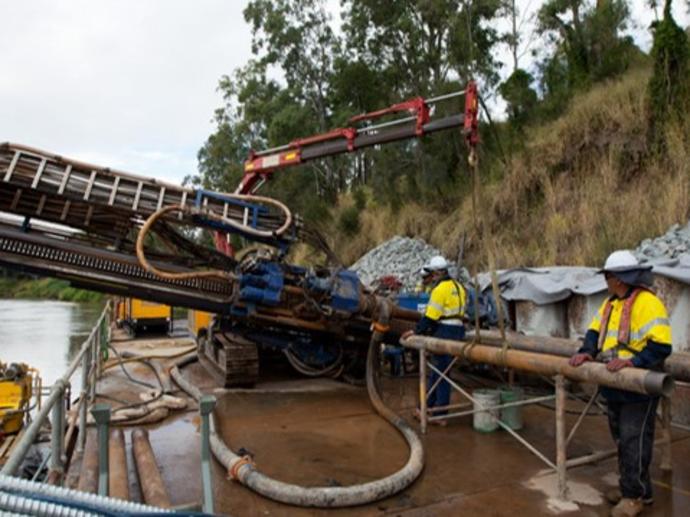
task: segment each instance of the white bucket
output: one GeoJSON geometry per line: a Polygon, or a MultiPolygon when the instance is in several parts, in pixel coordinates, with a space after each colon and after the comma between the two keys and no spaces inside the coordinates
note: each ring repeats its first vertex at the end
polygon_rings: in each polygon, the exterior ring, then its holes
{"type": "Polygon", "coordinates": [[[494,432],[499,426],[496,419],[499,415],[499,409],[481,410],[483,408],[499,406],[500,400],[500,390],[478,389],[473,391],[474,407],[473,426],[475,430],[484,433],[494,432]]]}

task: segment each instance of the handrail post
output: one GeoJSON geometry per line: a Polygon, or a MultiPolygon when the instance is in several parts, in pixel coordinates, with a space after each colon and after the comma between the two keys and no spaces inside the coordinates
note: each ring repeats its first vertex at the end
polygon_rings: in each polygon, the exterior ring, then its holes
{"type": "Polygon", "coordinates": [[[61,379],[55,382],[55,388],[58,394],[55,402],[51,410],[51,447],[50,470],[56,478],[61,478],[64,471],[63,455],[64,447],[65,402],[64,395],[65,393],[66,383],[61,379]]]}
{"type": "Polygon", "coordinates": [[[99,321],[95,335],[95,351],[96,373],[96,379],[101,378],[101,340],[102,324],[102,320],[99,321]]]}
{"type": "Polygon", "coordinates": [[[203,496],[203,513],[213,514],[213,487],[211,471],[210,444],[210,417],[216,403],[216,398],[211,395],[204,395],[199,402],[199,409],[201,417],[201,468],[203,496]]]}
{"type": "Polygon", "coordinates": [[[98,349],[96,337],[96,333],[94,333],[91,338],[92,340],[89,347],[89,352],[85,355],[89,356],[90,366],[90,399],[92,402],[95,398],[96,391],[97,371],[97,365],[96,367],[98,349]]]}
{"type": "Polygon", "coordinates": [[[86,429],[88,405],[89,387],[89,371],[90,367],[89,354],[85,353],[82,357],[82,368],[80,400],[79,415],[79,425],[78,446],[78,450],[83,451],[85,446],[86,436],[86,429]]]}
{"type": "Polygon", "coordinates": [[[94,405],[91,412],[97,425],[99,456],[98,495],[107,496],[109,487],[109,480],[108,476],[109,472],[109,432],[108,425],[110,421],[110,406],[106,404],[100,403],[94,405]]]}

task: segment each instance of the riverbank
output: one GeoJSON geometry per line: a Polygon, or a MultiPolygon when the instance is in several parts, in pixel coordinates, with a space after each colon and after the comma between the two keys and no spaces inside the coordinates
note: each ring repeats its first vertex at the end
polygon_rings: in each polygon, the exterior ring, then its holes
{"type": "Polygon", "coordinates": [[[103,299],[104,295],[100,293],[74,288],[66,281],[50,278],[33,279],[29,278],[20,279],[12,278],[0,278],[0,298],[13,299],[37,299],[65,301],[83,303],[100,303],[103,299]]]}

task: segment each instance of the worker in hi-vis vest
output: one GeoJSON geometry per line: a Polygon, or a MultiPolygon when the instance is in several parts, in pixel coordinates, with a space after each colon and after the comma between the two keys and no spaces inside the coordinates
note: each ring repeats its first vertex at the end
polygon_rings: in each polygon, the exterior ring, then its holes
{"type": "MultiPolygon", "coordinates": [[[[614,372],[627,367],[661,369],[665,358],[672,353],[672,341],[670,324],[664,303],[651,291],[653,280],[650,266],[640,265],[634,255],[625,249],[611,253],[600,273],[604,274],[610,295],[596,314],[585,336],[584,343],[576,355],[571,357],[569,365],[576,366],[595,359],[606,362],[608,370],[614,372]]],[[[652,504],[652,488],[649,471],[653,448],[656,413],[659,397],[604,387],[600,391],[607,401],[609,426],[618,450],[618,461],[620,477],[619,488],[609,491],[606,495],[610,502],[616,504],[611,514],[615,516],[634,516],[641,512],[644,504],[652,504]]]]}
{"type": "MultiPolygon", "coordinates": [[[[427,335],[443,339],[463,340],[465,336],[465,330],[463,320],[466,295],[463,286],[457,281],[451,278],[448,271],[449,266],[445,258],[441,256],[434,256],[424,268],[431,272],[433,288],[424,315],[417,325],[415,330],[406,331],[401,338],[405,338],[413,334],[427,335]]],[[[427,404],[429,408],[448,406],[450,401],[450,385],[446,380],[441,380],[436,388],[428,395],[427,404]]],[[[452,356],[445,354],[438,354],[431,357],[431,362],[440,372],[445,372],[452,360],[452,356]]],[[[427,387],[431,389],[439,377],[437,373],[430,369],[427,387]]],[[[447,410],[434,411],[434,416],[447,414],[447,410]]],[[[446,420],[436,420],[431,422],[440,425],[446,425],[446,420]]]]}

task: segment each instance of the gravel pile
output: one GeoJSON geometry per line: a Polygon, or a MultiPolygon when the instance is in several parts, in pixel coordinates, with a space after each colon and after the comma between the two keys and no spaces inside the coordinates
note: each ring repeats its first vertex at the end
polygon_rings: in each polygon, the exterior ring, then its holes
{"type": "MultiPolygon", "coordinates": [[[[403,290],[412,290],[419,281],[421,268],[435,255],[442,255],[439,250],[420,239],[397,236],[371,250],[363,256],[349,268],[357,272],[363,284],[369,287],[378,279],[383,276],[392,275],[396,276],[403,284],[403,290]]],[[[454,265],[450,270],[451,275],[455,276],[456,269],[454,265]]],[[[460,275],[467,274],[463,267],[460,275]]],[[[449,263],[455,262],[449,259],[449,263]]]]}
{"type": "Polygon", "coordinates": [[[690,221],[685,227],[678,224],[673,224],[664,235],[653,239],[644,239],[637,248],[634,253],[640,261],[648,261],[652,262],[665,259],[672,259],[680,257],[682,255],[690,255],[690,221]]]}

